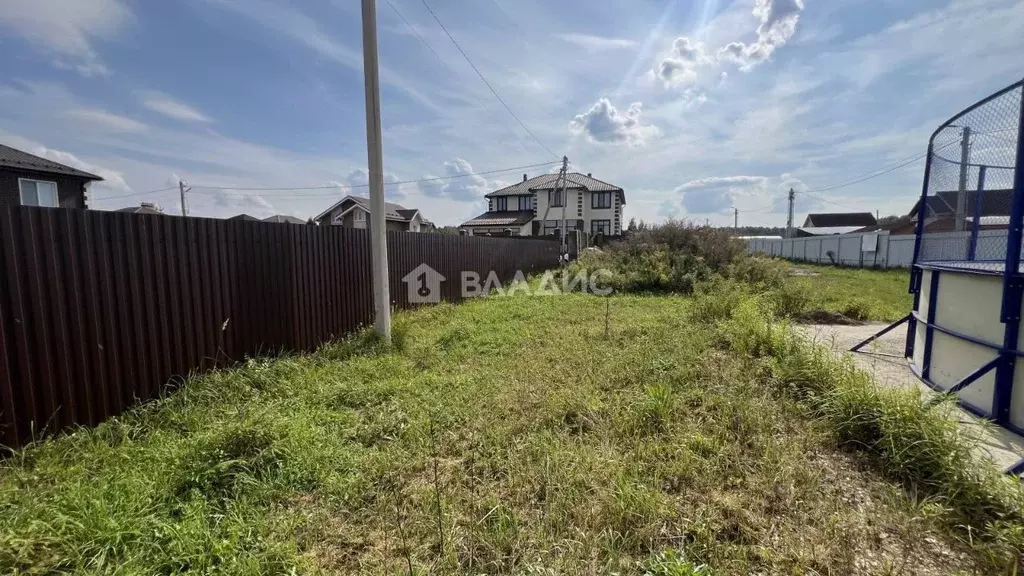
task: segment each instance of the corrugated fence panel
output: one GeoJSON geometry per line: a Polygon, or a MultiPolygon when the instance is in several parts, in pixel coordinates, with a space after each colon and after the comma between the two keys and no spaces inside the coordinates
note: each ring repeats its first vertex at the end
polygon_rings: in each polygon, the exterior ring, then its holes
{"type": "MultiPolygon", "coordinates": [[[[167,383],[259,354],[313,350],[322,343],[372,324],[374,315],[369,231],[344,228],[5,206],[0,211],[0,444],[19,447],[41,436],[74,425],[92,425],[165,392],[167,383]]],[[[429,265],[444,277],[440,298],[454,303],[462,299],[462,272],[473,272],[483,284],[492,270],[506,287],[518,269],[527,274],[558,266],[558,243],[551,241],[387,232],[391,304],[399,309],[411,306],[404,277],[421,265],[429,265]]]]}

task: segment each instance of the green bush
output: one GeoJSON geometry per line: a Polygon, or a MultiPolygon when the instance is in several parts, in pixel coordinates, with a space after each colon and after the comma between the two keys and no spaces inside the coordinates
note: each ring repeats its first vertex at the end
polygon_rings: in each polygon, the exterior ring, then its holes
{"type": "MultiPolygon", "coordinates": [[[[609,245],[605,251],[586,251],[570,270],[573,274],[580,269],[592,270],[607,269],[614,273],[607,283],[618,292],[691,294],[698,285],[716,276],[728,276],[733,263],[744,254],[744,246],[724,231],[706,227],[698,227],[686,222],[671,220],[666,223],[631,234],[626,239],[609,245]]],[[[755,264],[743,269],[745,274],[763,278],[773,274],[764,269],[755,269],[755,264]]]]}

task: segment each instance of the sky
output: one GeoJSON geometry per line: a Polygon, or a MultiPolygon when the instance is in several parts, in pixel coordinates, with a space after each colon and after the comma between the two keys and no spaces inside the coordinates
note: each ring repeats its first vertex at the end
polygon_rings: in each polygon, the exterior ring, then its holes
{"type": "MultiPolygon", "coordinates": [[[[380,0],[377,8],[386,196],[441,225],[456,225],[486,210],[483,194],[523,178],[556,170],[560,155],[568,156],[572,168],[625,189],[625,217],[652,222],[679,217],[731,226],[735,206],[741,225],[784,225],[786,191],[796,189],[798,221],[808,212],[862,210],[890,214],[907,214],[921,190],[923,161],[850,187],[812,193],[924,154],[931,131],[959,110],[1024,76],[1024,11],[1015,0],[428,0],[380,0]],[[525,128],[499,102],[431,15],[430,8],[525,128]]],[[[106,210],[156,201],[169,213],[180,213],[177,182],[189,182],[188,211],[195,216],[224,217],[236,214],[316,216],[346,194],[367,195],[366,136],[360,1],[316,0],[288,3],[269,0],[0,0],[0,142],[89,171],[106,179],[91,187],[91,207],[106,210]]]]}

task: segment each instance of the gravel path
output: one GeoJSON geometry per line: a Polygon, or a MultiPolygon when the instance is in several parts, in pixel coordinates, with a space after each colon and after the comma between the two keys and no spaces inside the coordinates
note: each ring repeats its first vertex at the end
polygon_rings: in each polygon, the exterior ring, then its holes
{"type": "MultiPolygon", "coordinates": [[[[865,353],[852,354],[848,352],[850,348],[884,328],[887,324],[870,324],[858,326],[815,325],[797,326],[797,328],[816,343],[830,348],[837,354],[848,354],[853,358],[858,367],[871,374],[878,384],[902,387],[917,387],[926,395],[935,395],[933,391],[921,382],[912,372],[903,356],[906,332],[905,328],[898,328],[865,348],[865,353]]],[[[1002,469],[1012,466],[1024,456],[1024,438],[1008,431],[990,424],[982,425],[981,421],[970,413],[960,410],[958,416],[962,426],[971,428],[970,432],[979,438],[977,449],[979,456],[989,460],[1002,469]]]]}

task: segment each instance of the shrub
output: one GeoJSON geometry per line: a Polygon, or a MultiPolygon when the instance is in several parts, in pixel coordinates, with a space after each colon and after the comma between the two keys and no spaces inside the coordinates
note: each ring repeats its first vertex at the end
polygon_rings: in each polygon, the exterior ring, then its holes
{"type": "MultiPolygon", "coordinates": [[[[744,253],[744,247],[723,231],[706,227],[698,227],[683,221],[671,220],[664,224],[652,227],[630,235],[626,239],[609,245],[607,251],[587,251],[570,271],[574,272],[581,268],[592,270],[602,268],[611,270],[613,275],[608,284],[617,291],[645,293],[692,293],[699,284],[715,276],[728,276],[730,265],[744,253]]],[[[751,270],[750,275],[757,274],[751,270]]]]}

